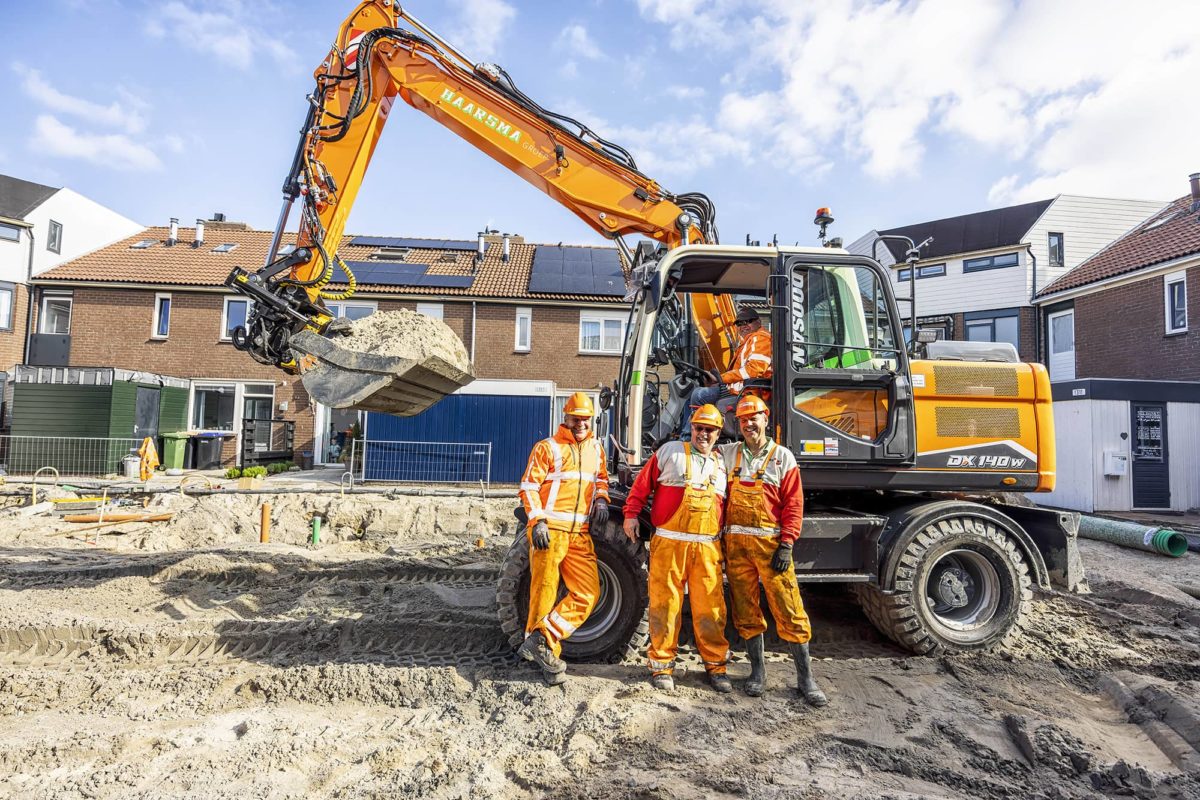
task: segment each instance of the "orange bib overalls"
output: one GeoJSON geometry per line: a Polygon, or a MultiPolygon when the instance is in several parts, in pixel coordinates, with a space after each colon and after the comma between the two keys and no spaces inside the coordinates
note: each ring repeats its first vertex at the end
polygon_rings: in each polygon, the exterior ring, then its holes
{"type": "Polygon", "coordinates": [[[686,462],[683,497],[676,512],[656,530],[650,545],[649,580],[649,666],[654,674],[672,672],[677,651],[685,588],[689,599],[697,648],[709,673],[725,674],[729,643],[725,635],[726,611],[724,602],[720,542],[720,504],[712,476],[700,487],[693,486],[691,446],[684,444],[684,455],[686,462]]]}
{"type": "Polygon", "coordinates": [[[778,444],[772,442],[770,449],[749,483],[744,482],[741,475],[743,449],[739,448],[733,472],[729,477],[725,535],[726,573],[729,580],[734,625],[742,639],[749,639],[763,633],[767,627],[760,603],[760,580],[764,589],[771,614],[775,620],[780,638],[788,642],[805,643],[811,639],[811,626],[800,596],[793,563],[783,572],[776,572],[770,565],[779,542],[780,529],[768,512],[762,479],[778,444]]]}

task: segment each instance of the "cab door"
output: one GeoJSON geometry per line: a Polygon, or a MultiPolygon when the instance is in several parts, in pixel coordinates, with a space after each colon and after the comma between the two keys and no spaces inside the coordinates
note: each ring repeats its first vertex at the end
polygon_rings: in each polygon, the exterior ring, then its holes
{"type": "Polygon", "coordinates": [[[908,359],[902,338],[902,325],[886,275],[879,265],[869,258],[831,253],[781,253],[771,279],[771,301],[776,353],[772,403],[781,427],[780,436],[794,452],[809,481],[807,468],[849,466],[900,466],[913,463],[915,436],[908,359]]]}

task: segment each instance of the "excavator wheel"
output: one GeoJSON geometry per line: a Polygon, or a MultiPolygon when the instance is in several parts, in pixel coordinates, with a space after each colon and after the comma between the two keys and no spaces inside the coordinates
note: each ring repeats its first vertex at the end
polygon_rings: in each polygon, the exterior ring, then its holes
{"type": "MultiPolygon", "coordinates": [[[[644,651],[648,637],[646,552],[640,543],[632,544],[623,536],[618,522],[609,522],[605,533],[593,535],[600,580],[600,596],[588,620],[563,643],[562,657],[568,661],[614,663],[638,656],[644,651]]],[[[524,640],[529,600],[529,542],[522,527],[506,555],[497,589],[498,615],[502,629],[515,649],[524,640]]],[[[560,599],[565,593],[565,588],[560,586],[560,599]]]]}
{"type": "Polygon", "coordinates": [[[991,650],[1007,644],[1020,634],[1021,621],[1029,612],[1032,596],[1029,566],[1016,538],[1001,520],[966,512],[917,521],[920,528],[908,540],[895,564],[894,593],[885,593],[876,585],[858,584],[854,587],[865,614],[884,635],[918,655],[991,650]]]}

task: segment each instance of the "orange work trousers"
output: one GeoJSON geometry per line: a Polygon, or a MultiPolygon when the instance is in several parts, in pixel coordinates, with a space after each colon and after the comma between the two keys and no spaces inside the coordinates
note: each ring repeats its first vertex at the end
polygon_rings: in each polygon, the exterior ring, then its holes
{"type": "Polygon", "coordinates": [[[583,533],[570,533],[550,529],[550,547],[543,551],[533,547],[529,530],[531,576],[529,610],[526,632],[541,631],[556,656],[561,654],[561,642],[572,634],[589,616],[599,596],[599,579],[596,556],[591,536],[583,533]],[[566,595],[558,602],[560,579],[566,588],[566,595]]]}
{"type": "Polygon", "coordinates": [[[648,657],[653,674],[669,673],[673,671],[682,619],[682,608],[686,589],[697,647],[707,671],[711,674],[725,674],[729,648],[725,633],[726,613],[723,590],[722,558],[719,540],[706,542],[676,540],[655,534],[650,545],[649,578],[649,607],[648,614],[650,641],[648,657]]]}
{"type": "Polygon", "coordinates": [[[775,621],[780,638],[788,642],[807,643],[811,638],[811,626],[800,596],[793,563],[784,572],[776,572],[770,564],[779,542],[778,537],[728,533],[724,536],[726,560],[725,567],[730,586],[733,623],[740,636],[746,640],[763,633],[767,627],[760,603],[760,580],[772,616],[775,621]]]}

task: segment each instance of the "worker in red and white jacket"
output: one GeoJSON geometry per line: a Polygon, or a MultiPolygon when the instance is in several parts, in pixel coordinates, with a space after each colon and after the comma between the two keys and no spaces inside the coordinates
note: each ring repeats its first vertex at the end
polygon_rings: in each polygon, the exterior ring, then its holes
{"type": "Polygon", "coordinates": [[[747,695],[761,696],[765,688],[765,659],[763,635],[767,627],[760,603],[760,581],[780,638],[787,642],[795,661],[799,690],[810,705],[826,705],[827,699],[813,678],[808,645],[812,630],[799,593],[792,556],[793,547],[801,532],[803,517],[803,493],[800,473],[793,452],[773,441],[768,434],[769,408],[759,396],[747,395],[740,400],[735,411],[744,440],[720,447],[728,474],[729,486],[727,495],[724,535],[726,563],[734,626],[747,645],[752,672],[744,687],[747,695]]]}

